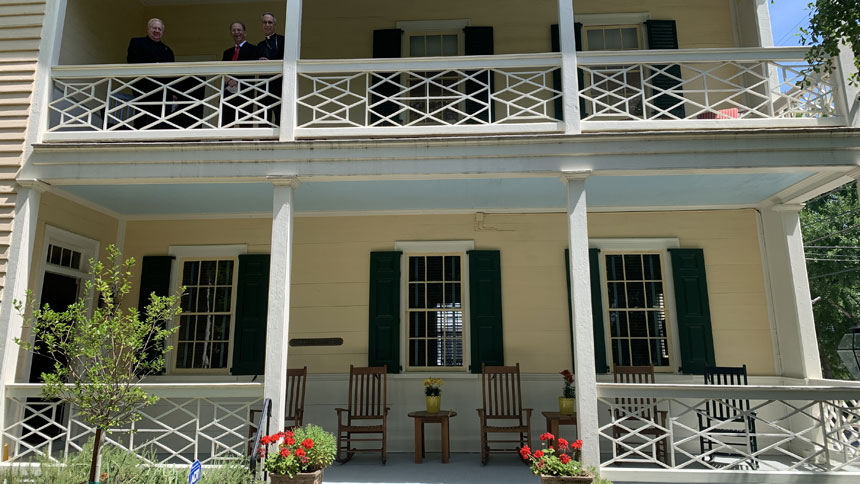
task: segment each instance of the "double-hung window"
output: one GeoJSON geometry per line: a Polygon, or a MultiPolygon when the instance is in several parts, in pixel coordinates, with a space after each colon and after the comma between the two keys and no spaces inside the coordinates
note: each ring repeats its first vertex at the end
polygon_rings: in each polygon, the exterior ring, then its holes
{"type": "Polygon", "coordinates": [[[445,367],[463,368],[464,336],[464,315],[463,254],[451,253],[447,254],[407,254],[407,290],[408,298],[407,309],[407,368],[414,369],[445,367]]]}
{"type": "MultiPolygon", "coordinates": [[[[641,69],[636,65],[607,65],[592,67],[590,77],[586,82],[588,86],[588,97],[594,101],[589,112],[623,116],[641,116],[643,104],[642,77],[641,69]]],[[[586,51],[600,51],[637,50],[641,49],[641,32],[640,25],[597,25],[583,27],[584,47],[586,51]]]]}

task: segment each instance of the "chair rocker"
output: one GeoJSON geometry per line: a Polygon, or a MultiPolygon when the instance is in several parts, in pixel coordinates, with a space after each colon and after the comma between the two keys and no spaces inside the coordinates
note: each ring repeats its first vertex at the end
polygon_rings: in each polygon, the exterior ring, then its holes
{"type": "Polygon", "coordinates": [[[358,452],[366,453],[381,452],[382,463],[386,464],[387,450],[387,416],[390,409],[387,406],[387,365],[380,367],[355,367],[350,364],[349,397],[347,408],[336,408],[338,419],[338,443],[336,460],[341,463],[346,463],[358,452]],[[375,448],[355,447],[355,442],[379,442],[381,447],[375,448]]]}
{"type": "Polygon", "coordinates": [[[482,408],[477,409],[480,421],[481,441],[481,462],[485,465],[491,452],[515,452],[526,445],[530,445],[531,437],[530,424],[532,409],[528,408],[522,408],[522,394],[521,390],[519,364],[515,366],[486,366],[482,363],[482,408]],[[489,440],[489,435],[498,433],[511,434],[518,434],[518,438],[514,439],[489,440]],[[511,444],[516,442],[520,447],[491,448],[489,444],[511,444]],[[504,425],[492,423],[501,421],[504,425]]]}
{"type": "MultiPolygon", "coordinates": [[[[755,424],[756,412],[750,410],[749,399],[713,399],[706,402],[705,408],[697,412],[701,455],[706,462],[713,462],[716,456],[752,456],[748,458],[751,469],[758,469],[759,463],[755,455],[758,449],[755,424]]],[[[707,385],[748,385],[746,365],[740,367],[706,367],[703,382],[707,385]]]]}

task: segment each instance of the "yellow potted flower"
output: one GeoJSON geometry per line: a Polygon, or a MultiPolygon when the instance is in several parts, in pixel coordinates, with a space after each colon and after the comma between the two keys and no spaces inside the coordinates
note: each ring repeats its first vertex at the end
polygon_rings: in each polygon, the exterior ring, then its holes
{"type": "Polygon", "coordinates": [[[437,413],[440,411],[441,403],[441,387],[444,383],[442,379],[430,377],[424,381],[426,405],[427,411],[431,413],[437,413]]]}

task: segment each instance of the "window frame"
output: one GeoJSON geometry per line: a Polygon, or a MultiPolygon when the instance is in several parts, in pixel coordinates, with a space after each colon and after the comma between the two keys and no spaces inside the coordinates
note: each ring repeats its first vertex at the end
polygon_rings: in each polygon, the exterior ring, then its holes
{"type": "MultiPolygon", "coordinates": [[[[182,269],[185,261],[204,260],[234,260],[231,300],[231,316],[228,342],[227,363],[226,368],[177,368],[176,361],[179,336],[177,331],[170,339],[170,345],[174,348],[165,354],[165,374],[186,375],[192,374],[203,375],[230,376],[235,339],[237,288],[239,267],[239,255],[247,254],[247,245],[196,246],[169,246],[168,255],[174,256],[174,262],[171,266],[170,285],[170,294],[175,294],[181,286],[182,269]]],[[[171,328],[178,327],[180,323],[181,314],[171,321],[171,328]]]]}
{"type": "Polygon", "coordinates": [[[468,367],[471,360],[471,344],[469,270],[468,251],[474,250],[474,240],[450,241],[396,241],[395,250],[402,252],[400,264],[400,345],[403,350],[399,354],[400,363],[403,373],[424,374],[431,372],[438,373],[469,373],[468,367]],[[436,367],[412,367],[408,365],[409,340],[408,331],[408,261],[410,255],[459,255],[461,259],[461,270],[463,325],[463,365],[459,367],[440,366],[436,367]]]}
{"type": "Polygon", "coordinates": [[[600,249],[599,265],[602,308],[605,353],[610,373],[614,372],[614,360],[612,350],[612,340],[610,328],[608,292],[608,283],[606,273],[605,255],[655,253],[659,253],[661,257],[661,266],[665,299],[664,309],[668,320],[667,325],[667,335],[669,350],[669,365],[665,367],[654,367],[655,373],[677,373],[681,356],[680,343],[677,336],[678,330],[674,288],[674,278],[669,249],[674,248],[680,248],[680,241],[676,238],[625,238],[621,239],[589,239],[589,248],[595,248],[600,249]]]}

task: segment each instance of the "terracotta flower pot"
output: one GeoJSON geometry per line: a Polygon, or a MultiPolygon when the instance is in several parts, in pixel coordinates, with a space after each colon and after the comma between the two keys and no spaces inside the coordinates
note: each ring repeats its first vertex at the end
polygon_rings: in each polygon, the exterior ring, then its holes
{"type": "Polygon", "coordinates": [[[299,473],[291,478],[287,475],[275,474],[269,474],[271,484],[322,484],[323,478],[323,470],[322,469],[309,473],[299,473]]]}
{"type": "Polygon", "coordinates": [[[594,477],[592,476],[558,476],[540,475],[541,484],[589,484],[593,483],[594,477]]]}
{"type": "Polygon", "coordinates": [[[441,396],[425,396],[426,402],[426,408],[427,412],[433,413],[437,413],[440,411],[441,403],[441,396]]]}
{"type": "Polygon", "coordinates": [[[575,408],[575,398],[558,397],[559,408],[559,412],[563,414],[570,415],[574,414],[575,408]]]}

